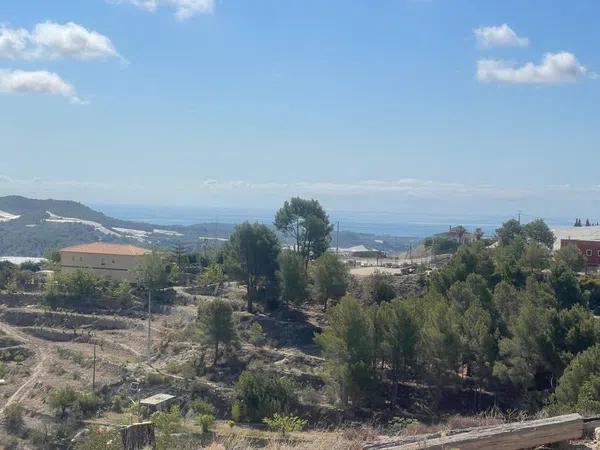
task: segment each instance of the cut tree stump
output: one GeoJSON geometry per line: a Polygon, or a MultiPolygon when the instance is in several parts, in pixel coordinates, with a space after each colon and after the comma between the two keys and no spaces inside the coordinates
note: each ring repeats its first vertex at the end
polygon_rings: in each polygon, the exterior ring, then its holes
{"type": "Polygon", "coordinates": [[[428,436],[416,436],[409,438],[411,442],[403,440],[363,446],[363,450],[471,450],[480,449],[503,450],[516,450],[535,447],[541,445],[577,439],[583,437],[584,425],[583,418],[578,414],[569,414],[545,419],[506,424],[492,427],[475,428],[465,432],[444,436],[438,435],[434,437],[428,436]]]}

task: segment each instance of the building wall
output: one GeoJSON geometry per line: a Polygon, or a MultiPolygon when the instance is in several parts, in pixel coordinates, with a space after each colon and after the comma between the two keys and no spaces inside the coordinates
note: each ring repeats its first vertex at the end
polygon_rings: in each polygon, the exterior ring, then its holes
{"type": "Polygon", "coordinates": [[[588,266],[600,266],[600,241],[572,240],[574,239],[561,239],[561,248],[567,245],[575,245],[580,251],[586,260],[588,266]]]}
{"type": "Polygon", "coordinates": [[[125,281],[134,282],[136,277],[135,270],[140,260],[141,256],[125,255],[112,255],[61,251],[61,267],[63,272],[70,273],[80,270],[88,270],[97,275],[109,279],[117,281],[125,281]]]}

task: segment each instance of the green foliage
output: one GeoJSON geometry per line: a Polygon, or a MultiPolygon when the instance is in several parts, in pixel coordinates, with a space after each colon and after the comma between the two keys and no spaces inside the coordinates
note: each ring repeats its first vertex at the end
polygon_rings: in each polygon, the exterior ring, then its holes
{"type": "Polygon", "coordinates": [[[247,311],[253,312],[253,301],[261,291],[268,291],[276,285],[277,258],[279,253],[279,245],[276,234],[263,224],[251,224],[247,222],[237,226],[224,247],[224,264],[226,272],[231,278],[245,283],[247,288],[247,311]]]}
{"type": "MultiPolygon", "coordinates": [[[[247,419],[253,422],[259,421],[265,417],[271,416],[275,413],[287,414],[291,412],[296,408],[298,401],[295,391],[296,388],[293,382],[286,378],[281,376],[265,372],[257,372],[243,371],[236,384],[237,397],[239,402],[238,406],[242,408],[247,419]]],[[[236,416],[238,412],[236,402],[232,408],[232,418],[237,421],[236,416]]]]}
{"type": "Polygon", "coordinates": [[[307,285],[307,280],[305,262],[303,258],[299,253],[289,250],[285,250],[280,253],[278,260],[279,268],[277,275],[280,285],[281,297],[283,301],[287,303],[300,304],[304,302],[308,296],[307,285]]]}
{"type": "Polygon", "coordinates": [[[240,402],[236,400],[232,403],[231,410],[231,414],[232,420],[236,423],[240,421],[241,415],[241,409],[240,402]]]}
{"type": "Polygon", "coordinates": [[[572,244],[568,244],[570,245],[563,246],[555,252],[554,257],[556,264],[565,263],[572,271],[576,272],[580,272],[584,270],[586,263],[585,259],[578,247],[572,244]]]}
{"type": "Polygon", "coordinates": [[[548,248],[552,248],[555,240],[555,237],[549,228],[543,220],[544,219],[536,219],[522,227],[522,231],[528,240],[534,241],[544,245],[548,248]]]}
{"type": "Polygon", "coordinates": [[[248,330],[249,340],[253,345],[260,345],[264,343],[265,339],[262,326],[257,322],[253,322],[251,326],[250,326],[248,330]]]}
{"type": "Polygon", "coordinates": [[[339,299],[345,295],[349,278],[348,269],[345,263],[338,259],[336,255],[330,252],[326,252],[313,263],[310,268],[310,275],[312,286],[313,297],[326,308],[328,300],[332,299],[335,300],[339,299]]]}
{"type": "Polygon", "coordinates": [[[394,287],[394,276],[388,273],[384,273],[377,271],[372,274],[364,278],[362,282],[362,299],[368,304],[378,304],[392,300],[396,295],[394,287]]]}
{"type": "Polygon", "coordinates": [[[190,409],[195,413],[199,415],[215,415],[216,411],[215,407],[209,402],[203,399],[194,399],[189,404],[190,409]]]}
{"type": "Polygon", "coordinates": [[[440,236],[433,238],[431,247],[433,255],[451,254],[455,253],[459,246],[458,242],[454,239],[447,237],[440,236]]]}
{"type": "Polygon", "coordinates": [[[573,359],[560,378],[554,396],[554,400],[560,407],[571,412],[578,412],[585,415],[600,413],[600,372],[600,345],[595,345],[580,353],[573,359]]]}
{"type": "Polygon", "coordinates": [[[208,433],[210,430],[210,428],[214,422],[215,418],[213,415],[209,414],[202,414],[198,416],[197,420],[201,427],[202,433],[208,433]]]}
{"type": "Polygon", "coordinates": [[[120,435],[117,429],[94,426],[88,428],[87,433],[84,439],[75,445],[76,450],[122,450],[123,448],[120,435]]]}
{"type": "Polygon", "coordinates": [[[213,262],[203,270],[200,274],[198,278],[198,284],[201,286],[205,286],[223,283],[226,279],[223,267],[224,265],[213,262]]]}
{"type": "Polygon", "coordinates": [[[316,259],[328,250],[331,239],[331,233],[334,227],[329,223],[329,218],[317,200],[310,200],[294,197],[290,201],[286,201],[281,209],[277,211],[274,221],[275,228],[293,240],[294,244],[294,250],[302,256],[305,262],[306,268],[309,260],[316,259]]]}
{"type": "Polygon", "coordinates": [[[155,251],[151,253],[143,256],[140,260],[136,269],[137,282],[154,293],[168,286],[169,284],[169,272],[167,266],[167,262],[163,259],[162,255],[155,251]]]}
{"type": "Polygon", "coordinates": [[[419,330],[414,311],[409,306],[406,301],[400,300],[395,300],[390,303],[383,303],[378,310],[374,327],[380,323],[382,327],[382,347],[384,360],[390,362],[392,367],[392,376],[395,390],[393,398],[396,399],[398,383],[401,379],[407,379],[405,371],[414,363],[416,356],[416,351],[419,335],[419,330]]]}
{"type": "Polygon", "coordinates": [[[177,406],[173,406],[167,411],[159,411],[152,413],[149,420],[155,424],[156,440],[156,450],[165,450],[172,448],[173,442],[172,434],[179,433],[182,429],[182,418],[180,408],[177,406]]]}
{"type": "Polygon", "coordinates": [[[580,285],[575,273],[573,272],[565,262],[559,262],[553,266],[550,278],[551,285],[554,290],[558,304],[562,307],[568,308],[570,306],[584,302],[580,285]]]}
{"type": "Polygon", "coordinates": [[[13,403],[5,407],[2,418],[4,427],[6,431],[10,434],[18,434],[22,432],[24,426],[23,413],[23,407],[18,403],[13,403]]]}
{"type": "Polygon", "coordinates": [[[267,417],[263,418],[263,422],[269,429],[280,433],[283,438],[289,433],[301,431],[306,425],[308,421],[295,416],[284,416],[276,413],[271,417],[267,417]]]}
{"type": "Polygon", "coordinates": [[[51,391],[48,396],[47,402],[51,408],[58,411],[61,418],[65,418],[67,415],[67,411],[72,408],[75,404],[77,400],[78,394],[75,390],[69,387],[65,387],[63,388],[58,388],[51,391]]]}
{"type": "Polygon", "coordinates": [[[214,346],[214,357],[213,364],[217,363],[219,356],[219,344],[229,345],[237,340],[237,335],[233,319],[233,312],[230,303],[222,299],[218,298],[211,301],[203,302],[198,309],[198,321],[201,333],[205,341],[214,346]]]}
{"type": "Polygon", "coordinates": [[[123,398],[119,395],[116,395],[112,397],[111,404],[111,408],[113,412],[120,413],[123,411],[124,406],[124,402],[123,398]]]}
{"type": "Polygon", "coordinates": [[[527,273],[538,273],[550,266],[550,252],[547,246],[535,241],[532,241],[525,246],[520,263],[524,268],[527,273]]]}
{"type": "Polygon", "coordinates": [[[72,414],[76,415],[80,414],[85,417],[89,417],[100,409],[102,402],[100,398],[94,394],[84,393],[80,393],[69,387],[53,389],[48,395],[47,402],[52,409],[56,410],[59,416],[63,419],[72,414]]]}
{"type": "Polygon", "coordinates": [[[507,245],[511,243],[514,239],[522,235],[523,231],[522,227],[519,221],[514,219],[510,219],[501,226],[500,228],[496,229],[496,234],[498,237],[501,245],[507,245]]]}
{"type": "Polygon", "coordinates": [[[102,295],[103,281],[90,272],[85,270],[78,270],[71,273],[56,273],[51,282],[46,284],[45,296],[47,301],[51,303],[58,299],[66,297],[76,301],[88,300],[97,298],[102,295]]]}
{"type": "Polygon", "coordinates": [[[372,344],[373,328],[368,316],[357,300],[347,295],[338,304],[332,307],[328,313],[329,327],[321,334],[316,336],[315,340],[322,348],[326,359],[325,376],[336,392],[341,403],[345,406],[350,399],[353,405],[359,404],[365,399],[372,381],[373,370],[374,352],[372,344]]]}

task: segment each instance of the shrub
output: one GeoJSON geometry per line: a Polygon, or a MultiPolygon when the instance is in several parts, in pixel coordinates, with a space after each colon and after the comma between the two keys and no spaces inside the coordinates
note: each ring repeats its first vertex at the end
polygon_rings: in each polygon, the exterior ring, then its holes
{"type": "Polygon", "coordinates": [[[264,343],[265,339],[263,333],[263,329],[259,322],[253,322],[251,326],[249,327],[248,331],[249,337],[249,341],[254,345],[260,345],[264,343]]]}
{"type": "Polygon", "coordinates": [[[6,365],[1,362],[0,363],[0,378],[5,378],[7,374],[7,370],[6,365]]]}
{"type": "Polygon", "coordinates": [[[232,421],[236,422],[240,422],[239,421],[241,417],[241,409],[240,404],[238,401],[234,401],[231,408],[231,413],[232,421]]]}
{"type": "Polygon", "coordinates": [[[177,374],[180,370],[176,362],[174,361],[169,361],[166,366],[166,369],[167,373],[172,374],[177,374]]]}
{"type": "Polygon", "coordinates": [[[234,420],[228,420],[227,423],[230,428],[231,428],[235,427],[236,423],[236,421],[234,420]]]}
{"type": "Polygon", "coordinates": [[[78,394],[75,404],[81,412],[83,416],[87,417],[92,415],[96,413],[100,408],[102,401],[97,395],[93,394],[78,394]]]}
{"type": "Polygon", "coordinates": [[[245,416],[252,421],[259,421],[265,417],[270,417],[275,413],[286,414],[290,413],[295,408],[298,403],[294,383],[288,379],[265,372],[255,372],[244,371],[240,376],[236,385],[237,394],[244,411],[245,416]]]}
{"type": "Polygon", "coordinates": [[[214,422],[214,416],[210,414],[202,414],[198,416],[198,421],[201,426],[202,433],[208,433],[210,428],[214,422]]]}
{"type": "Polygon", "coordinates": [[[167,411],[155,412],[150,416],[150,420],[155,424],[156,430],[156,450],[165,450],[171,447],[172,441],[172,434],[180,432],[182,426],[181,421],[182,419],[180,410],[178,406],[175,406],[167,411]]]}
{"type": "Polygon", "coordinates": [[[24,423],[23,416],[23,408],[19,403],[14,403],[7,406],[4,411],[3,419],[4,423],[4,427],[8,433],[17,434],[21,432],[23,428],[24,423]]]}
{"type": "Polygon", "coordinates": [[[112,411],[118,413],[122,413],[124,404],[123,399],[120,395],[116,395],[112,397],[111,406],[112,411]]]}
{"type": "Polygon", "coordinates": [[[51,408],[58,411],[61,418],[66,417],[68,410],[72,408],[77,400],[77,392],[68,386],[64,388],[55,389],[50,392],[48,399],[48,403],[51,408]]]}
{"type": "Polygon", "coordinates": [[[275,413],[272,417],[268,418],[263,418],[263,422],[270,429],[279,432],[284,438],[287,433],[301,431],[307,423],[307,421],[298,417],[294,416],[283,416],[277,413],[275,413]]]}
{"type": "Polygon", "coordinates": [[[76,450],[122,450],[121,440],[118,432],[113,429],[90,427],[86,436],[81,442],[76,445],[76,450]]]}
{"type": "Polygon", "coordinates": [[[189,404],[190,409],[194,411],[196,414],[203,415],[215,415],[215,407],[209,402],[203,399],[195,399],[197,400],[192,400],[189,404]]]}
{"type": "Polygon", "coordinates": [[[159,373],[153,372],[148,372],[146,375],[146,380],[145,380],[148,385],[152,386],[164,384],[166,380],[165,376],[159,373]]]}

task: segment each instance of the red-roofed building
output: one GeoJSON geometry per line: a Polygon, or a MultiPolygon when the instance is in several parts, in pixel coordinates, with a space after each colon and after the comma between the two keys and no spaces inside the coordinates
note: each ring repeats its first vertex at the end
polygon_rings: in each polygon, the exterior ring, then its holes
{"type": "Polygon", "coordinates": [[[149,250],[131,245],[118,244],[101,242],[77,245],[65,248],[60,250],[62,271],[67,273],[79,270],[88,270],[99,276],[118,281],[135,281],[135,275],[134,270],[139,263],[141,258],[150,252],[149,250]]]}

